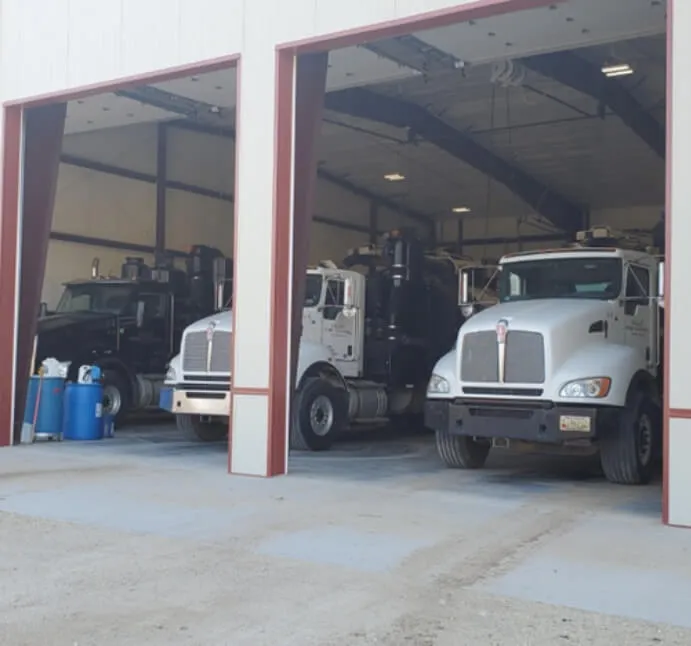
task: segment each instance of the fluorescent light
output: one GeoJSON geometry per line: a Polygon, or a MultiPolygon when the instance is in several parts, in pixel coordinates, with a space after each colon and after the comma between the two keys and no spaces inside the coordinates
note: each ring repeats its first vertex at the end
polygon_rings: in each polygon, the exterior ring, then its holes
{"type": "Polygon", "coordinates": [[[624,76],[630,75],[634,73],[634,69],[629,69],[627,70],[623,70],[618,72],[610,73],[606,75],[609,78],[624,76]]]}
{"type": "Polygon", "coordinates": [[[385,179],[389,181],[395,182],[396,181],[401,181],[405,179],[405,176],[401,174],[397,173],[392,173],[384,176],[385,179]]]}
{"type": "Polygon", "coordinates": [[[459,214],[464,213],[468,213],[472,210],[469,207],[465,206],[461,206],[459,207],[454,207],[452,210],[453,213],[457,213],[459,214]]]}
{"type": "Polygon", "coordinates": [[[609,77],[613,77],[620,76],[629,75],[634,73],[634,71],[629,64],[620,64],[607,66],[602,67],[602,73],[609,77]]]}
{"type": "Polygon", "coordinates": [[[630,69],[630,66],[627,64],[618,64],[620,65],[604,66],[601,71],[605,74],[618,72],[630,69]]]}

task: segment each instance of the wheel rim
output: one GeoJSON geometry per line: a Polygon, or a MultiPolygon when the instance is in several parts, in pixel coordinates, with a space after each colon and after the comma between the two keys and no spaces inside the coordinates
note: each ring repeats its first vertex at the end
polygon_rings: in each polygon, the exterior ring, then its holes
{"type": "Polygon", "coordinates": [[[104,387],[103,394],[103,405],[104,413],[115,417],[120,411],[122,407],[122,396],[118,388],[110,384],[104,387]]]}
{"type": "Polygon", "coordinates": [[[638,456],[641,464],[645,466],[651,461],[653,450],[653,434],[652,423],[648,415],[642,415],[639,420],[638,425],[638,456]]]}
{"type": "Polygon", "coordinates": [[[310,408],[310,424],[313,432],[320,437],[327,435],[332,429],[334,418],[334,411],[332,403],[327,397],[322,395],[315,398],[310,408]]]}

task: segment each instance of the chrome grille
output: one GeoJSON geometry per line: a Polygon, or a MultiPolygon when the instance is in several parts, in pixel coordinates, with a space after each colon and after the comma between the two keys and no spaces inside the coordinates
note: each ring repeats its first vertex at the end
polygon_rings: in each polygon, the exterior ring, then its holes
{"type": "MultiPolygon", "coordinates": [[[[535,384],[543,384],[545,379],[545,357],[543,336],[539,333],[520,331],[509,331],[506,338],[506,349],[504,383],[535,384]]],[[[461,381],[469,383],[499,383],[499,351],[496,332],[493,330],[469,333],[463,337],[461,357],[461,381]]]]}
{"type": "Polygon", "coordinates": [[[540,384],[544,383],[545,377],[545,364],[544,341],[542,334],[523,331],[508,331],[506,343],[505,374],[505,383],[540,384]]]}
{"type": "Polygon", "coordinates": [[[209,344],[206,331],[190,332],[185,336],[183,348],[183,372],[188,373],[230,373],[231,334],[228,332],[218,331],[213,334],[212,341],[212,352],[209,366],[208,357],[209,344]]]}
{"type": "Polygon", "coordinates": [[[228,332],[216,332],[213,336],[213,340],[212,353],[210,367],[210,372],[227,373],[231,373],[231,334],[228,332]]]}
{"type": "Polygon", "coordinates": [[[499,381],[498,366],[498,348],[496,332],[494,330],[468,333],[462,338],[461,381],[468,382],[495,383],[499,381]]]}
{"type": "Polygon", "coordinates": [[[207,360],[208,342],[206,336],[206,331],[201,331],[197,332],[191,332],[184,337],[183,350],[183,372],[206,372],[207,366],[207,360]]]}

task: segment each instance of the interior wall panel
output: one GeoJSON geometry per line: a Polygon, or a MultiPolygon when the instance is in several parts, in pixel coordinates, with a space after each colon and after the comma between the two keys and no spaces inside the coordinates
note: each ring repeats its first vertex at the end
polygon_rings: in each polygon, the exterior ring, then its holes
{"type": "MultiPolygon", "coordinates": [[[[156,171],[157,135],[157,125],[153,123],[136,124],[68,135],[64,137],[62,154],[73,155],[112,166],[153,175],[156,171]]],[[[67,121],[69,125],[69,114],[67,121]]]]}
{"type": "Polygon", "coordinates": [[[168,131],[168,178],[227,194],[232,194],[234,190],[235,162],[235,146],[233,140],[228,137],[207,134],[171,127],[168,131]]]}
{"type": "Polygon", "coordinates": [[[53,230],[126,242],[153,245],[155,238],[155,216],[156,190],[154,185],[92,170],[61,164],[60,168],[57,197],[53,219],[53,230]]]}
{"type": "Polygon", "coordinates": [[[232,258],[234,229],[233,220],[233,204],[228,202],[175,190],[168,190],[167,197],[166,247],[171,250],[188,251],[191,246],[197,244],[205,244],[219,248],[227,256],[232,258]]]}
{"type": "Polygon", "coordinates": [[[323,260],[331,260],[338,264],[344,259],[349,249],[368,243],[367,235],[356,231],[345,230],[318,222],[312,222],[311,243],[309,257],[309,262],[314,265],[323,260]]]}

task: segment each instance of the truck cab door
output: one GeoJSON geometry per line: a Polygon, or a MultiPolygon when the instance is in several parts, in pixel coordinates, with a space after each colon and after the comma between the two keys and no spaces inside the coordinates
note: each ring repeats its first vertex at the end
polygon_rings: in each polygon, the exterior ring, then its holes
{"type": "Polygon", "coordinates": [[[346,281],[342,278],[330,278],[326,280],[322,310],[323,323],[322,344],[329,348],[334,359],[334,364],[344,376],[358,377],[359,349],[357,344],[358,322],[358,314],[356,310],[345,308],[345,297],[346,281]]]}
{"type": "Polygon", "coordinates": [[[631,264],[628,268],[626,278],[626,289],[623,307],[624,339],[626,345],[636,349],[642,364],[649,367],[657,363],[657,344],[653,342],[653,333],[655,329],[653,315],[657,316],[657,308],[651,300],[651,277],[649,269],[645,266],[631,264]]]}
{"type": "Polygon", "coordinates": [[[126,354],[130,356],[133,364],[137,366],[138,371],[144,372],[159,373],[164,371],[166,363],[170,359],[171,335],[170,299],[168,294],[163,292],[158,293],[143,291],[138,295],[137,307],[142,309],[141,318],[125,346],[126,354]]]}
{"type": "Polygon", "coordinates": [[[302,328],[301,339],[318,345],[322,345],[323,330],[322,307],[323,302],[324,282],[320,274],[308,274],[306,278],[305,295],[305,301],[303,305],[302,320],[302,328]]]}

